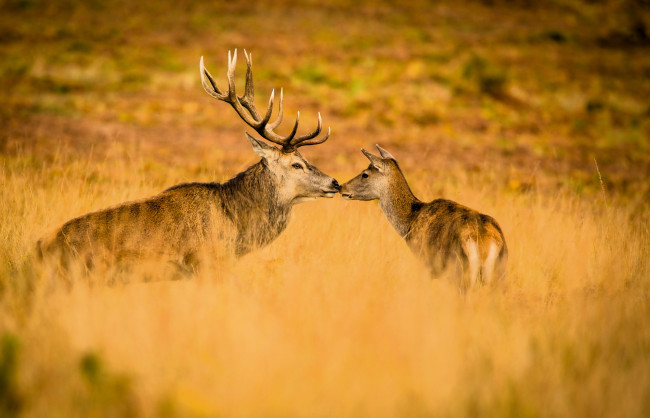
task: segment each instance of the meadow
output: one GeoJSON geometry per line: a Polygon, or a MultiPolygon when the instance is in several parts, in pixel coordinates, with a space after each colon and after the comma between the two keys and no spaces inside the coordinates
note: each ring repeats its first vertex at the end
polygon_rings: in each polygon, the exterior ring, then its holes
{"type": "MultiPolygon", "coordinates": [[[[4,0],[0,9],[0,416],[57,417],[372,416],[377,417],[462,416],[647,416],[650,410],[650,121],[650,13],[645,1],[530,1],[386,2],[259,2],[136,2],[4,0]],[[377,203],[321,200],[298,205],[288,229],[269,246],[237,260],[221,260],[186,280],[145,282],[135,274],[128,283],[106,284],[102,277],[79,277],[71,290],[51,285],[34,258],[35,240],[72,217],[124,201],[151,196],[172,185],[189,181],[225,181],[258,160],[243,133],[248,129],[227,105],[209,98],[201,88],[198,71],[199,56],[223,86],[228,49],[245,48],[253,54],[258,107],[272,88],[284,87],[286,119],[300,109],[303,126],[312,126],[319,110],[333,134],[325,144],[300,150],[311,162],[343,183],[368,165],[359,148],[386,147],[398,160],[419,199],[449,198],[494,216],[503,228],[510,254],[506,281],[495,287],[480,287],[463,296],[444,278],[432,279],[384,218],[377,203]]],[[[243,85],[244,66],[240,59],[237,85],[243,85]]]]}

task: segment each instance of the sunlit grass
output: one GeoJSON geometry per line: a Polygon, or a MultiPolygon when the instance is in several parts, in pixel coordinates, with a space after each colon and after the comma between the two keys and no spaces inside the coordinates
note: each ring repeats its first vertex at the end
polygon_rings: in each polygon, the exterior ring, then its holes
{"type": "MultiPolygon", "coordinates": [[[[564,195],[515,194],[487,185],[477,188],[463,179],[444,193],[497,217],[503,228],[511,251],[507,282],[495,289],[479,288],[464,297],[445,279],[432,279],[385,220],[377,204],[336,199],[299,205],[290,226],[272,245],[238,260],[208,266],[191,280],[144,283],[132,276],[130,285],[88,285],[81,277],[71,291],[54,287],[32,268],[31,246],[44,229],[77,214],[128,198],[142,197],[155,191],[149,182],[165,181],[168,175],[163,170],[150,172],[148,181],[121,182],[121,171],[134,169],[132,162],[105,171],[106,183],[89,180],[83,160],[51,179],[56,170],[28,166],[5,168],[2,202],[8,222],[1,223],[3,301],[0,324],[7,348],[14,351],[8,396],[28,415],[94,414],[111,407],[119,417],[133,414],[181,416],[253,415],[395,416],[429,414],[447,416],[470,415],[644,415],[650,388],[650,359],[648,230],[646,218],[634,219],[625,207],[564,195]],[[47,187],[26,187],[47,180],[47,187]]],[[[414,181],[413,188],[424,198],[431,192],[423,181],[414,181]]]]}
{"type": "MultiPolygon", "coordinates": [[[[538,5],[529,1],[387,2],[255,2],[102,2],[7,0],[0,8],[0,416],[207,416],[646,416],[650,410],[650,282],[649,153],[647,11],[639,2],[560,0],[538,5]],[[225,84],[226,52],[236,47],[253,53],[258,106],[263,106],[272,88],[284,88],[286,119],[301,109],[301,130],[313,124],[319,111],[333,135],[325,145],[305,149],[304,155],[342,183],[368,163],[357,150],[378,143],[396,155],[416,195],[424,201],[444,196],[496,217],[504,231],[510,254],[506,282],[495,288],[478,288],[463,297],[446,279],[433,279],[388,224],[376,203],[321,200],[297,206],[290,226],[274,243],[239,260],[215,259],[189,280],[163,281],[163,266],[148,266],[109,286],[110,275],[75,276],[75,286],[68,291],[40,269],[33,252],[36,239],[72,217],[124,201],[148,197],[182,181],[224,181],[256,161],[242,133],[246,129],[227,106],[209,99],[200,88],[197,65],[202,54],[220,86],[225,84]]],[[[244,65],[240,57],[236,85],[243,83],[244,65]]]]}

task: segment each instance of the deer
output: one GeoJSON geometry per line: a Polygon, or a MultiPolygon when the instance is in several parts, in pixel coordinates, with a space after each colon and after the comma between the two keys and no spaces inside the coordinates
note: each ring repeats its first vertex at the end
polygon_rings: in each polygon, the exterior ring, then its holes
{"type": "Polygon", "coordinates": [[[360,149],[370,162],[369,166],[359,174],[341,186],[340,193],[344,199],[366,201],[377,200],[385,216],[396,231],[406,242],[413,253],[424,260],[432,275],[438,276],[448,273],[464,292],[482,282],[486,284],[493,283],[495,278],[504,279],[508,252],[506,242],[500,226],[494,218],[450,200],[439,198],[427,203],[420,201],[413,193],[396,159],[386,150],[377,145],[380,156],[374,155],[364,149],[360,149]]]}
{"type": "Polygon", "coordinates": [[[262,115],[255,106],[251,55],[244,50],[247,66],[243,95],[236,95],[235,74],[237,49],[232,54],[228,51],[227,90],[221,91],[206,68],[202,56],[199,65],[202,86],[210,97],[229,104],[240,118],[264,139],[280,147],[272,145],[245,133],[254,151],[262,159],[224,183],[187,183],[175,185],[154,196],[121,204],[85,214],[70,220],[37,242],[37,252],[40,259],[55,259],[63,269],[75,260],[79,260],[87,272],[100,260],[104,263],[120,263],[125,260],[166,259],[186,272],[195,272],[203,257],[212,255],[238,258],[254,250],[268,245],[286,229],[294,205],[319,198],[333,198],[341,188],[336,180],[309,163],[299,152],[297,148],[321,144],[329,138],[332,129],[322,136],[322,119],[319,111],[317,126],[313,131],[298,136],[299,112],[290,132],[284,136],[275,132],[283,119],[283,94],[281,89],[277,117],[271,122],[275,89],[271,93],[266,111],[262,115]]]}

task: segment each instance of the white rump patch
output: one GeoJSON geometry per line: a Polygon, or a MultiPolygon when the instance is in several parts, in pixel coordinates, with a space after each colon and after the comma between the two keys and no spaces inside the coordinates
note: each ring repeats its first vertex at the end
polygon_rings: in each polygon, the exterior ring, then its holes
{"type": "Polygon", "coordinates": [[[483,272],[483,279],[486,284],[490,283],[494,276],[495,265],[498,255],[499,249],[496,243],[492,242],[489,248],[488,254],[483,265],[482,274],[483,272]]]}
{"type": "Polygon", "coordinates": [[[476,283],[480,269],[480,259],[478,247],[477,242],[470,238],[466,241],[465,246],[466,253],[468,258],[469,266],[469,272],[470,286],[474,286],[476,283]]]}

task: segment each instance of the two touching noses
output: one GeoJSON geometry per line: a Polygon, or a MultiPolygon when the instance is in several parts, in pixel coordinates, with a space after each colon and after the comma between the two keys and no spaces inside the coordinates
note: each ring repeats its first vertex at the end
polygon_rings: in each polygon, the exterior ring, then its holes
{"type": "Polygon", "coordinates": [[[342,186],[335,178],[332,183],[332,185],[337,191],[340,194],[345,198],[347,197],[346,194],[346,187],[347,183],[344,183],[342,186]]]}

